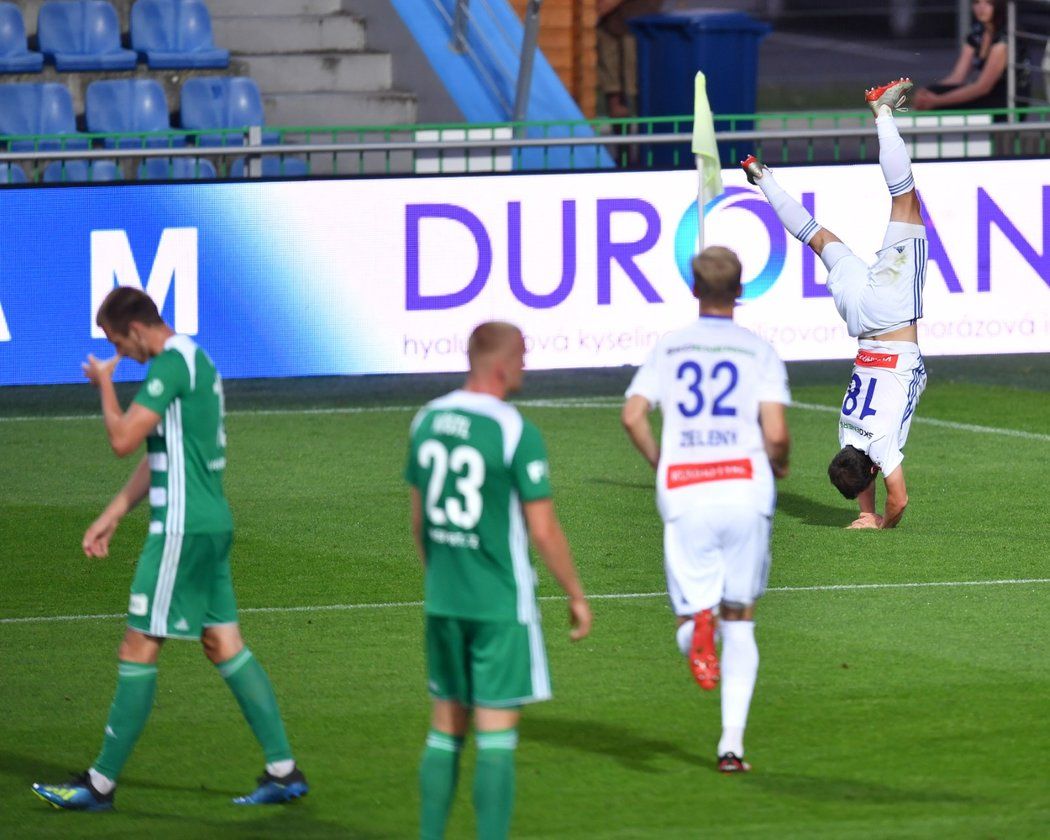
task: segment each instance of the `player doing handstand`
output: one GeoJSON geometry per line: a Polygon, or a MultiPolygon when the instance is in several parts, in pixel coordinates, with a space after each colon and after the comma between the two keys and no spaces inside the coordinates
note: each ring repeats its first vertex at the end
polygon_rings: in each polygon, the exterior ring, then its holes
{"type": "Polygon", "coordinates": [[[889,223],[875,263],[868,266],[778,185],[771,172],[752,155],[740,163],[751,183],[759,187],[788,231],[817,254],[829,271],[827,286],[851,336],[859,338],[859,349],[839,417],[839,450],[827,470],[832,483],[847,499],[858,499],[860,514],[850,528],[891,528],[899,523],[908,501],[902,466],[904,447],[917,403],[928,381],[917,341],[917,320],[922,317],[922,298],[927,258],[927,238],[908,153],[893,117],[893,110],[900,109],[912,81],[903,78],[867,91],[865,97],[874,114],[880,147],[879,162],[892,199],[889,223]],[[887,493],[884,516],[877,514],[874,477],[881,469],[887,493]]]}

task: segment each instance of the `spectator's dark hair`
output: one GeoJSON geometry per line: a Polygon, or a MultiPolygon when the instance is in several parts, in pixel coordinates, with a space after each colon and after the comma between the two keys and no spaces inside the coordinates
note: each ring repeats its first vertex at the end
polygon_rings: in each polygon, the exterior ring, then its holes
{"type": "Polygon", "coordinates": [[[993,8],[993,16],[991,22],[996,34],[1003,32],[1006,27],[1006,22],[1007,0],[991,0],[993,8]]]}
{"type": "Polygon", "coordinates": [[[694,280],[693,289],[694,296],[702,301],[718,305],[731,305],[742,293],[741,277],[742,269],[738,256],[730,249],[720,246],[709,246],[693,259],[692,266],[694,280]]]}
{"type": "Polygon", "coordinates": [[[828,473],[830,481],[841,493],[846,499],[854,499],[874,481],[874,474],[872,470],[874,464],[867,454],[852,446],[846,445],[833,458],[828,468],[828,473]]]}
{"type": "Polygon", "coordinates": [[[137,322],[147,325],[155,325],[164,323],[154,301],[142,290],[131,287],[117,287],[110,292],[103,301],[96,315],[96,322],[100,327],[107,328],[113,333],[124,336],[129,335],[131,322],[137,322]]]}

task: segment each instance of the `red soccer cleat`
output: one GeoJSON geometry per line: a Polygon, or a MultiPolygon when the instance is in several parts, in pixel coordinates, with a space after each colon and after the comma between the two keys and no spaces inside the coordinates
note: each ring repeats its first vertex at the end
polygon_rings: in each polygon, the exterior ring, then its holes
{"type": "Polygon", "coordinates": [[[703,690],[713,690],[719,681],[720,671],[714,637],[714,617],[710,608],[697,613],[694,617],[694,628],[692,642],[689,654],[689,664],[694,677],[703,690]]]}
{"type": "Polygon", "coordinates": [[[905,110],[904,105],[907,91],[912,88],[913,84],[909,78],[903,77],[877,87],[871,88],[865,92],[865,100],[877,117],[881,106],[885,105],[892,110],[905,110]]]}
{"type": "Polygon", "coordinates": [[[738,773],[745,773],[751,770],[751,765],[732,752],[728,752],[718,758],[718,768],[719,772],[727,774],[738,773]]]}
{"type": "Polygon", "coordinates": [[[757,179],[761,178],[765,168],[753,153],[739,163],[744,171],[750,184],[755,185],[757,179]]]}

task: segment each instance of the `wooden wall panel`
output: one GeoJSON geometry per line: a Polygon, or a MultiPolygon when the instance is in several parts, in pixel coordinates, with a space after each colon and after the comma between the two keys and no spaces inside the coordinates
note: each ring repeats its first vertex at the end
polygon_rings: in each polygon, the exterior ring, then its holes
{"type": "MultiPolygon", "coordinates": [[[[575,99],[586,117],[594,117],[596,104],[596,51],[595,44],[596,0],[544,0],[541,7],[539,46],[559,77],[575,99]]],[[[509,0],[523,20],[529,0],[509,0]]]]}

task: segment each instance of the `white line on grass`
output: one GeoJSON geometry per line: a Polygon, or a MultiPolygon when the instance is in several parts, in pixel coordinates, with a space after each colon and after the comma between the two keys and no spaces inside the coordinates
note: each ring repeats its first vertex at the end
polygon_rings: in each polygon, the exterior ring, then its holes
{"type": "MultiPolygon", "coordinates": [[[[1035,433],[1019,430],[970,424],[925,417],[916,414],[913,421],[917,423],[968,432],[1015,437],[1026,439],[1050,442],[1050,434],[1035,433]]],[[[807,410],[839,414],[840,407],[794,402],[791,407],[807,410]]]]}
{"type": "MultiPolygon", "coordinates": [[[[939,588],[1045,584],[1050,583],[1050,578],[1035,578],[1031,579],[1005,579],[993,580],[839,584],[803,586],[770,587],[767,592],[775,593],[883,590],[923,588],[939,588]]],[[[280,613],[375,610],[412,607],[417,608],[423,605],[422,601],[393,602],[242,608],[240,613],[280,613]]],[[[127,617],[125,613],[51,616],[39,616],[0,618],[0,625],[118,619],[127,617]]],[[[640,593],[617,593],[589,595],[588,600],[627,600],[666,597],[666,591],[640,593]]],[[[564,595],[540,596],[541,601],[563,600],[564,595]]]]}
{"type": "MultiPolygon", "coordinates": [[[[236,410],[228,412],[228,416],[275,416],[350,415],[417,411],[420,405],[401,406],[356,406],[321,408],[236,410]]],[[[961,431],[1020,438],[1050,443],[1050,434],[1036,433],[1013,429],[986,426],[924,417],[920,415],[914,418],[913,422],[961,431]]],[[[623,401],[604,398],[564,398],[560,399],[540,399],[515,401],[514,405],[533,408],[595,409],[619,408],[623,401]]],[[[0,417],[0,423],[47,420],[60,421],[99,420],[101,415],[81,415],[0,417]]],[[[797,402],[791,406],[798,409],[828,413],[839,413],[839,407],[797,402]]]]}

